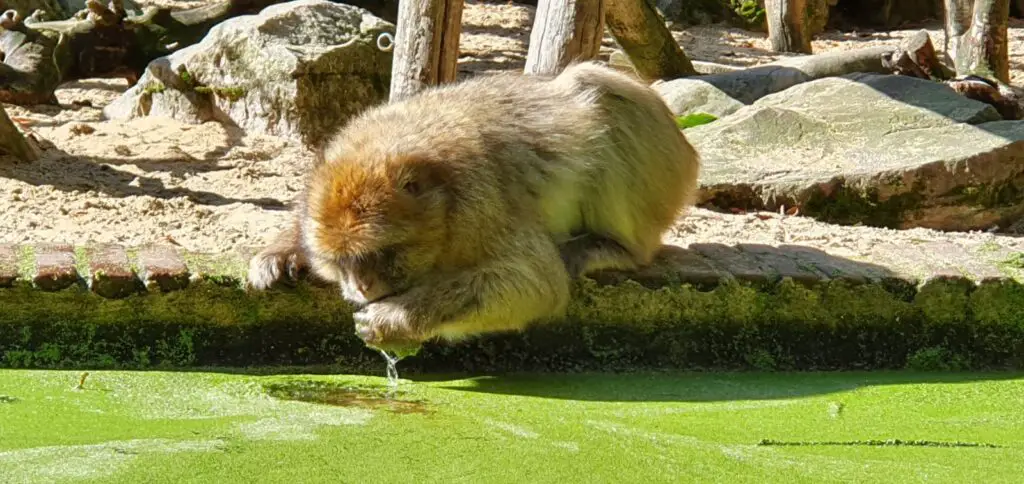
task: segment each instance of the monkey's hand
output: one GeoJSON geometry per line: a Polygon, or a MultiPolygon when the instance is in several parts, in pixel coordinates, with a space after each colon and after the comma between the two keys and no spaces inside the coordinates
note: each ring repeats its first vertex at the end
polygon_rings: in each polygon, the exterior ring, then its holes
{"type": "Polygon", "coordinates": [[[308,264],[302,254],[297,251],[280,251],[264,250],[251,259],[248,274],[249,285],[255,289],[260,290],[268,289],[277,282],[288,281],[296,281],[307,268],[308,264]]]}
{"type": "Polygon", "coordinates": [[[402,303],[400,298],[394,297],[377,302],[371,303],[353,315],[357,334],[363,339],[367,346],[401,355],[415,352],[426,338],[413,322],[411,313],[402,303]]]}
{"type": "Polygon", "coordinates": [[[544,233],[525,231],[513,239],[500,258],[488,260],[476,267],[454,272],[436,274],[404,292],[369,304],[355,315],[356,332],[369,346],[386,350],[418,345],[436,335],[451,339],[489,332],[521,329],[538,319],[561,315],[568,303],[570,282],[557,247],[544,233]]]}
{"type": "Polygon", "coordinates": [[[309,263],[301,249],[299,238],[299,231],[297,223],[293,222],[290,226],[281,232],[274,241],[251,259],[248,274],[248,285],[257,290],[265,290],[279,282],[296,281],[309,267],[309,263]]]}

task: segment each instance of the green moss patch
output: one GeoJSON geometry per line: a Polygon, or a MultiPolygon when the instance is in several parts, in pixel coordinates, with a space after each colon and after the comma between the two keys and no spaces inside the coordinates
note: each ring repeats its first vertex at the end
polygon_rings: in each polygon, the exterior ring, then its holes
{"type": "Polygon", "coordinates": [[[688,115],[676,116],[676,125],[681,129],[685,129],[709,123],[718,119],[716,116],[705,113],[693,113],[688,115]]]}
{"type": "MultiPolygon", "coordinates": [[[[709,290],[678,283],[652,289],[630,280],[606,286],[587,279],[578,284],[567,320],[536,325],[524,333],[491,334],[457,343],[428,342],[418,354],[401,361],[405,371],[496,371],[519,370],[562,371],[655,368],[791,370],[893,368],[1021,368],[1024,364],[1024,291],[1015,281],[996,284],[933,283],[921,288],[912,296],[874,284],[853,285],[838,280],[806,287],[784,278],[779,284],[758,288],[732,281],[709,290]]],[[[232,259],[191,260],[197,278],[187,289],[165,293],[155,292],[114,300],[101,298],[77,287],[50,293],[22,286],[0,291],[0,366],[20,368],[129,368],[272,365],[334,365],[356,373],[382,364],[379,354],[366,348],[353,333],[351,309],[333,289],[302,284],[290,290],[259,292],[243,291],[232,259]]]]}
{"type": "MultiPolygon", "coordinates": [[[[206,85],[198,81],[192,73],[190,73],[182,64],[178,71],[179,77],[184,88],[202,94],[213,95],[234,102],[245,96],[246,90],[240,86],[212,86],[206,85]]],[[[162,92],[162,85],[160,90],[155,92],[162,92]]],[[[147,88],[146,92],[152,92],[147,88]]]]}
{"type": "Polygon", "coordinates": [[[843,186],[830,193],[814,192],[801,207],[804,214],[826,222],[841,224],[861,224],[880,227],[899,228],[904,221],[905,213],[918,208],[924,200],[923,189],[918,187],[906,192],[891,196],[882,201],[876,188],[859,189],[843,186]]]}

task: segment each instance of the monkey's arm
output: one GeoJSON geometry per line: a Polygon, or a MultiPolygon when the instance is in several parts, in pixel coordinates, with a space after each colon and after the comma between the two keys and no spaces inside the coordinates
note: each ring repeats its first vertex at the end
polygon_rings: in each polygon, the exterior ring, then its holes
{"type": "Polygon", "coordinates": [[[438,336],[452,340],[484,332],[521,329],[535,320],[563,315],[568,303],[571,284],[557,247],[540,231],[508,238],[515,243],[507,245],[500,258],[486,261],[478,267],[451,274],[438,275],[405,292],[370,304],[354,315],[357,333],[369,346],[386,350],[405,350],[419,346],[425,340],[438,336]]]}

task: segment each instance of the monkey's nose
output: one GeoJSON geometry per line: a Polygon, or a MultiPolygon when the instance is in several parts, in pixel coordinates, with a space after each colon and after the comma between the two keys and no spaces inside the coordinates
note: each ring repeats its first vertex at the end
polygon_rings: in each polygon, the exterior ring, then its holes
{"type": "Polygon", "coordinates": [[[358,290],[363,294],[368,296],[375,285],[375,281],[371,279],[367,281],[360,281],[357,285],[358,290]]]}
{"type": "Polygon", "coordinates": [[[388,296],[392,293],[391,286],[385,281],[373,275],[370,275],[355,281],[354,288],[367,303],[371,303],[380,299],[388,296]]]}

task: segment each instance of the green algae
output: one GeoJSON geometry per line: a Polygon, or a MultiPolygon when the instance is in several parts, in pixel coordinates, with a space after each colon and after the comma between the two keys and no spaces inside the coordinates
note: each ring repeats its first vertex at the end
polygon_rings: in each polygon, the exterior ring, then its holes
{"type": "Polygon", "coordinates": [[[829,482],[841,475],[846,482],[919,482],[926,473],[930,482],[1012,482],[1024,457],[1024,416],[1017,410],[1024,393],[1024,373],[914,373],[910,372],[778,373],[691,373],[447,375],[433,374],[401,383],[402,394],[391,403],[379,399],[386,385],[382,377],[290,375],[260,376],[203,372],[90,372],[86,386],[78,390],[79,372],[0,370],[0,386],[8,398],[0,407],[4,438],[0,440],[0,481],[11,482],[297,482],[657,482],[684,480],[704,482],[829,482]]]}

